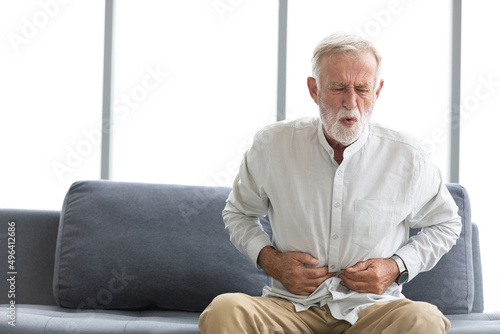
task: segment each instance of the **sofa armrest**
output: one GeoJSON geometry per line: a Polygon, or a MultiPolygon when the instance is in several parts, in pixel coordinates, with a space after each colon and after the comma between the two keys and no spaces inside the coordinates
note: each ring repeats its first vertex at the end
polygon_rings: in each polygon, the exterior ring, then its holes
{"type": "Polygon", "coordinates": [[[52,287],[54,264],[54,258],[59,221],[59,211],[26,210],[0,209],[0,270],[4,274],[15,271],[15,293],[9,299],[10,283],[5,279],[0,280],[0,304],[8,304],[12,299],[17,304],[33,304],[56,305],[52,291],[52,287]],[[15,247],[11,247],[11,251],[15,251],[14,271],[9,268],[8,257],[8,222],[15,222],[15,235],[15,247]]]}

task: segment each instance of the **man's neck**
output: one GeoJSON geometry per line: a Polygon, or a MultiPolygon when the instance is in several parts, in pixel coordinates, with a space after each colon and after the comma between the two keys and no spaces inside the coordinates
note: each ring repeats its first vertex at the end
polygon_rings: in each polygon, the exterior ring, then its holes
{"type": "Polygon", "coordinates": [[[350,145],[346,146],[345,146],[329,136],[325,132],[325,137],[329,145],[333,148],[334,152],[334,159],[339,165],[342,163],[344,150],[350,145]]]}

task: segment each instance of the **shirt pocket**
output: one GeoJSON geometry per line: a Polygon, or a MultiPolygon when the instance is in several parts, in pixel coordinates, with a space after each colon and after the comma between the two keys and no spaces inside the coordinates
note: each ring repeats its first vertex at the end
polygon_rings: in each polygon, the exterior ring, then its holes
{"type": "Polygon", "coordinates": [[[369,250],[373,249],[383,238],[389,234],[389,231],[393,223],[394,210],[394,203],[389,201],[369,200],[356,200],[355,204],[353,230],[352,240],[354,244],[369,250]]]}

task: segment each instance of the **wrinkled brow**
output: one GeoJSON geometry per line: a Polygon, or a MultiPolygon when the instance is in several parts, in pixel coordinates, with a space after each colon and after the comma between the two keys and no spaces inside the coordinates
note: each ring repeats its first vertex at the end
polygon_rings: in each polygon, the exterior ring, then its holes
{"type": "MultiPolygon", "coordinates": [[[[339,87],[345,88],[350,87],[350,85],[344,82],[332,82],[328,84],[328,88],[339,87]]],[[[353,86],[353,87],[358,88],[370,88],[370,83],[366,82],[363,82],[359,83],[355,83],[353,86]]]]}

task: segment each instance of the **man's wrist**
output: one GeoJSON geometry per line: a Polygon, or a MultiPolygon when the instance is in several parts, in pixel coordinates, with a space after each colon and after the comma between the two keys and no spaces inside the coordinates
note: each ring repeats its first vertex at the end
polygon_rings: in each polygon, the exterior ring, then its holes
{"type": "Polygon", "coordinates": [[[395,281],[399,275],[399,270],[398,265],[395,260],[392,257],[387,259],[391,262],[391,272],[393,277],[393,281],[395,281]]]}
{"type": "Polygon", "coordinates": [[[263,268],[265,271],[266,264],[269,257],[274,252],[278,252],[271,246],[264,246],[259,253],[257,260],[257,264],[263,268]]]}

